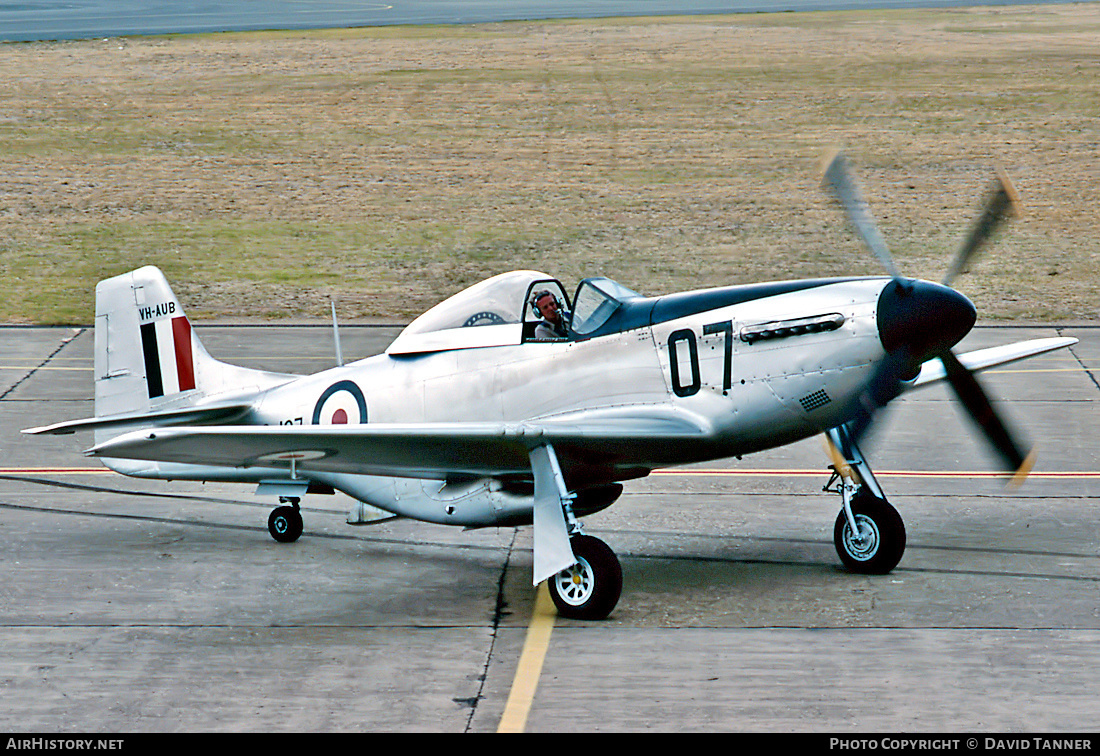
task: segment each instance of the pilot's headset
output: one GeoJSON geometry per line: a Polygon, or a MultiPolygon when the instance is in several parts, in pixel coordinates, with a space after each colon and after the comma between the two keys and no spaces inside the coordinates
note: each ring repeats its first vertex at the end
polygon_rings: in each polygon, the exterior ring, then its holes
{"type": "Polygon", "coordinates": [[[530,306],[535,313],[541,317],[542,314],[537,305],[538,300],[546,296],[550,296],[557,302],[560,309],[561,305],[556,296],[552,291],[545,289],[535,292],[532,296],[530,302],[530,306]]]}

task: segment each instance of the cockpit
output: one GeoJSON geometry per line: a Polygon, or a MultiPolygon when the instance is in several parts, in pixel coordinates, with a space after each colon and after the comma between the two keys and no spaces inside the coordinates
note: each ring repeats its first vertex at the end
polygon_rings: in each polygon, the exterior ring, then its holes
{"type": "Polygon", "coordinates": [[[612,320],[628,301],[642,299],[641,295],[607,278],[587,278],[580,283],[571,301],[560,281],[539,271],[521,270],[495,276],[463,290],[430,309],[407,326],[386,351],[390,355],[412,354],[444,350],[513,345],[541,340],[565,341],[588,338],[617,330],[612,320]],[[542,320],[534,301],[534,295],[548,292],[555,297],[564,313],[565,328],[552,339],[536,339],[536,329],[542,320]]]}

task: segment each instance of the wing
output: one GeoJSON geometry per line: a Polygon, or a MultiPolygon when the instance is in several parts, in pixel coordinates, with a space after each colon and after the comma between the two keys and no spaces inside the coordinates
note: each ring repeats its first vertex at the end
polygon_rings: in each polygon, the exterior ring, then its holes
{"type": "Polygon", "coordinates": [[[91,456],[235,467],[289,468],[306,474],[313,471],[420,478],[491,477],[514,475],[533,478],[534,546],[533,581],[535,585],[575,562],[561,505],[567,490],[557,460],[597,466],[612,478],[634,477],[655,467],[644,463],[662,448],[712,438],[713,430],[696,416],[660,405],[572,413],[532,423],[460,423],[374,424],[350,426],[232,426],[164,427],[128,432],[85,452],[91,456]]]}
{"type": "Polygon", "coordinates": [[[597,458],[612,466],[620,459],[624,466],[638,468],[637,460],[654,458],[660,447],[704,440],[713,435],[710,426],[698,417],[669,407],[647,406],[599,412],[579,412],[531,422],[513,423],[494,422],[460,423],[379,424],[340,426],[216,426],[159,428],[129,432],[87,450],[89,456],[246,468],[259,467],[288,468],[293,463],[298,470],[438,479],[459,476],[532,475],[530,451],[540,446],[553,445],[564,462],[571,459],[597,458]]]}
{"type": "MultiPolygon", "coordinates": [[[[1068,337],[1059,337],[1032,340],[979,350],[959,355],[958,360],[967,370],[976,371],[1016,361],[1061,348],[1067,347],[1077,343],[1079,339],[1068,337]]],[[[910,388],[942,380],[946,377],[946,371],[942,362],[937,358],[923,364],[920,372],[910,388]]]]}

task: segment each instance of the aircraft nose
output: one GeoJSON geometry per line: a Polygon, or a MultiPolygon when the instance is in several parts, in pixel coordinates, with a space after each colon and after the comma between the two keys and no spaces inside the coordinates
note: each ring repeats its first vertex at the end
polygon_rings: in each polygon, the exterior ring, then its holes
{"type": "Polygon", "coordinates": [[[894,279],[879,294],[877,321],[881,343],[887,352],[893,352],[900,347],[907,347],[917,364],[926,360],[952,347],[968,333],[976,321],[976,309],[968,298],[947,286],[926,281],[894,279]]]}

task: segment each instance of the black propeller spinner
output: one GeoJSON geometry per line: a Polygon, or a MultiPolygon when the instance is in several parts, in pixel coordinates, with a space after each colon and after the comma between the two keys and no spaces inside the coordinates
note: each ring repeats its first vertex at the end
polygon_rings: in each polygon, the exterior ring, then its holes
{"type": "Polygon", "coordinates": [[[976,320],[976,311],[970,300],[949,286],[955,277],[964,270],[1001,221],[1015,211],[1018,197],[1010,180],[1000,170],[987,196],[983,210],[965,239],[941,284],[901,277],[843,155],[838,152],[827,160],[822,181],[840,202],[859,235],[894,280],[883,289],[878,302],[878,330],[886,355],[861,393],[856,418],[848,425],[852,439],[857,440],[866,432],[876,412],[901,393],[904,382],[915,377],[924,361],[939,357],[945,368],[946,378],[963,406],[1017,480],[1027,476],[1033,463],[1033,453],[1016,439],[994,409],[987,395],[973,374],[957,358],[951,348],[969,332],[976,320]]]}

